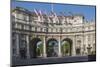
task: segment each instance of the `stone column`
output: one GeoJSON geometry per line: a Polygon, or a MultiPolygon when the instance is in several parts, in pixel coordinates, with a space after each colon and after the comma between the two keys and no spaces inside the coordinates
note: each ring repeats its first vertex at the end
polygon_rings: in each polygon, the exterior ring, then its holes
{"type": "Polygon", "coordinates": [[[84,34],[82,34],[81,37],[81,56],[84,56],[84,46],[83,48],[84,44],[84,34]]]}
{"type": "Polygon", "coordinates": [[[17,16],[17,12],[15,12],[14,16],[15,16],[14,20],[16,21],[14,22],[17,22],[17,18],[16,20],[17,16]]]}
{"type": "Polygon", "coordinates": [[[30,57],[29,46],[29,35],[26,35],[26,39],[27,45],[27,59],[31,58],[30,57]]]}
{"type": "Polygon", "coordinates": [[[81,55],[80,53],[81,57],[83,54],[83,44],[84,46],[83,39],[85,37],[81,36],[81,37],[80,41],[81,39],[80,47],[80,51],[81,55]]]}
{"type": "Polygon", "coordinates": [[[86,54],[84,55],[88,55],[87,46],[88,48],[88,35],[85,35],[85,39],[86,49],[86,54]]]}
{"type": "Polygon", "coordinates": [[[61,37],[59,35],[58,45],[58,49],[59,51],[58,56],[61,57],[61,37]]]}
{"type": "Polygon", "coordinates": [[[76,55],[76,51],[75,47],[76,43],[76,36],[74,34],[73,38],[72,49],[72,56],[75,56],[76,55]]]}
{"type": "Polygon", "coordinates": [[[94,48],[93,44],[94,46],[93,38],[93,34],[91,34],[91,41],[92,51],[94,51],[93,46],[94,48]]]}
{"type": "Polygon", "coordinates": [[[83,37],[82,42],[82,44],[81,49],[82,47],[81,51],[82,49],[82,54],[80,55],[85,56],[85,54],[86,46],[85,48],[86,44],[85,43],[86,41],[84,33],[83,33],[82,37],[83,35],[82,39],[83,37]]]}
{"type": "Polygon", "coordinates": [[[19,34],[16,34],[16,49],[17,57],[19,57],[19,34]]]}
{"type": "Polygon", "coordinates": [[[46,58],[47,57],[46,50],[46,37],[44,35],[43,40],[43,57],[46,58]]]}

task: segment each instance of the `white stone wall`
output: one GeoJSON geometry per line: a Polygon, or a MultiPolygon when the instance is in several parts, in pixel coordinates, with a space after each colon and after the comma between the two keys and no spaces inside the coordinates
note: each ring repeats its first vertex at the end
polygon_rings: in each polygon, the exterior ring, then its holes
{"type": "MultiPolygon", "coordinates": [[[[63,40],[65,38],[69,38],[73,41],[72,52],[72,56],[77,56],[76,53],[76,49],[79,48],[80,48],[80,54],[78,54],[82,56],[84,55],[88,55],[88,49],[87,49],[89,46],[90,44],[91,50],[91,51],[95,51],[96,50],[95,47],[96,44],[94,43],[96,42],[95,39],[95,22],[87,22],[83,21],[83,19],[84,21],[83,16],[74,16],[74,18],[70,18],[69,20],[69,17],[62,19],[64,20],[60,23],[64,23],[61,25],[57,25],[55,24],[53,25],[49,24],[48,26],[43,23],[44,21],[37,18],[37,20],[34,20],[33,18],[33,20],[29,22],[28,19],[29,21],[29,15],[24,13],[25,14],[21,14],[19,13],[18,15],[17,11],[13,11],[15,12],[11,12],[13,13],[11,14],[15,16],[15,22],[11,22],[15,24],[15,27],[13,27],[17,30],[13,30],[13,32],[18,32],[17,29],[22,30],[23,31],[19,31],[24,34],[26,33],[27,35],[27,33],[34,34],[37,36],[46,36],[48,37],[47,40],[53,37],[54,38],[58,41],[61,41],[60,40],[59,37],[60,36],[61,36],[61,40],[63,40]],[[26,18],[27,21],[23,20],[19,20],[19,19],[23,19],[23,17],[27,17],[26,18]],[[68,23],[71,23],[71,25],[69,24],[65,25],[67,24],[64,24],[66,21],[67,19],[68,23]],[[46,32],[46,28],[48,28],[48,34],[44,33],[46,32]],[[31,29],[29,29],[29,25],[31,25],[31,29]],[[32,31],[31,33],[27,31],[32,31]],[[40,33],[43,32],[42,34],[40,33]],[[61,30],[62,28],[62,32],[61,30]],[[35,33],[36,32],[38,33],[35,33]]],[[[43,39],[45,40],[43,40],[44,44],[44,55],[46,58],[46,51],[45,51],[46,49],[45,44],[46,46],[45,41],[46,41],[44,37],[43,39]]],[[[29,44],[28,39],[30,37],[26,36],[27,45],[28,46],[28,42],[29,44]]],[[[61,54],[60,49],[60,42],[59,42],[59,54],[61,54]]],[[[17,54],[19,54],[18,47],[18,43],[17,44],[17,54]]],[[[50,20],[45,22],[52,23],[57,23],[55,22],[50,22],[50,20]]],[[[17,37],[16,40],[17,42],[19,41],[17,35],[15,36],[17,37]]],[[[29,51],[27,51],[27,55],[28,54],[29,54],[29,51]]],[[[29,50],[29,48],[27,47],[27,50],[29,50]]],[[[29,58],[31,56],[28,56],[28,57],[29,58]]],[[[56,19],[58,19],[57,16],[56,19]]]]}

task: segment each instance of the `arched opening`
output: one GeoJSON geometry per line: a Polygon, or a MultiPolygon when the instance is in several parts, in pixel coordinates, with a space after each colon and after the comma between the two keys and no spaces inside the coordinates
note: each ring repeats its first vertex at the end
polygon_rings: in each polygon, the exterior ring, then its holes
{"type": "Polygon", "coordinates": [[[47,42],[47,57],[57,57],[58,55],[58,41],[57,40],[52,38],[53,39],[49,39],[47,42]]]}
{"type": "Polygon", "coordinates": [[[72,40],[68,38],[64,39],[63,39],[61,43],[61,48],[62,56],[71,56],[72,44],[72,40]]]}
{"type": "Polygon", "coordinates": [[[42,57],[43,51],[43,44],[41,40],[42,39],[37,38],[33,38],[30,42],[30,52],[31,58],[33,58],[42,57]]]}

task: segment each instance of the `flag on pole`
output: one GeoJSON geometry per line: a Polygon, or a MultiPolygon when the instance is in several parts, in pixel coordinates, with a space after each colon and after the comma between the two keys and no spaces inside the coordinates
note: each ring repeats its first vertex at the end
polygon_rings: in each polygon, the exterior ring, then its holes
{"type": "Polygon", "coordinates": [[[50,19],[45,9],[44,14],[45,15],[46,15],[48,22],[49,23],[50,23],[50,19]]]}
{"type": "Polygon", "coordinates": [[[43,21],[43,14],[41,10],[38,11],[39,14],[38,15],[40,16],[40,20],[43,21]]]}
{"type": "Polygon", "coordinates": [[[38,12],[35,8],[34,11],[35,13],[38,17],[38,12]]]}
{"type": "Polygon", "coordinates": [[[38,12],[40,17],[41,15],[42,17],[42,11],[40,10],[38,12]]]}

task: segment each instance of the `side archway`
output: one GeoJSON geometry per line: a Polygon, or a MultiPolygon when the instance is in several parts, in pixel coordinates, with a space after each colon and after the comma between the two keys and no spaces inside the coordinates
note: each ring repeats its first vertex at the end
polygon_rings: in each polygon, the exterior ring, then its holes
{"type": "Polygon", "coordinates": [[[41,39],[39,38],[33,38],[30,42],[30,52],[31,58],[33,58],[42,57],[43,51],[43,44],[41,39]]]}
{"type": "Polygon", "coordinates": [[[72,50],[72,40],[68,38],[66,38],[62,40],[61,43],[61,48],[62,56],[71,56],[72,52],[71,54],[72,50]]]}

